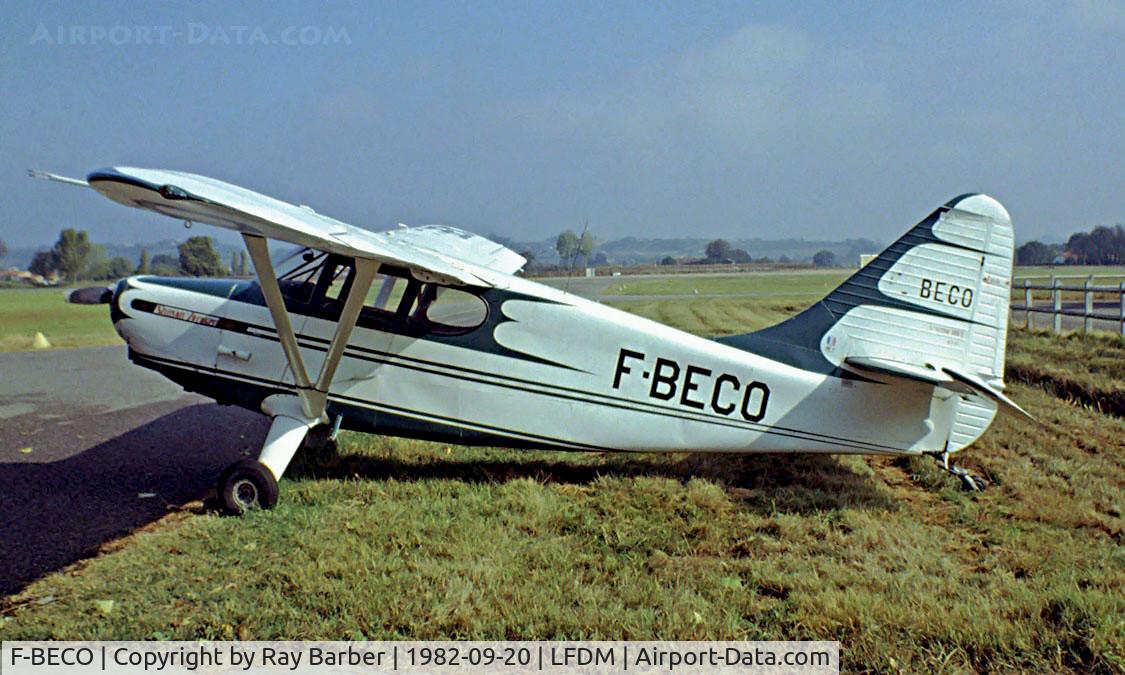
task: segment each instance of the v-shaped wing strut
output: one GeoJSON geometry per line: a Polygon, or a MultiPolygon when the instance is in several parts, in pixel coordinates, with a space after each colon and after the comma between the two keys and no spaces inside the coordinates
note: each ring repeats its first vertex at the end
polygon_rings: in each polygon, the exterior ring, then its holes
{"type": "Polygon", "coordinates": [[[326,414],[327,396],[335,374],[379,265],[376,261],[357,258],[355,278],[348,293],[333,337],[316,381],[311,380],[301,355],[300,349],[268,251],[266,238],[243,233],[243,238],[258,275],[260,285],[297,388],[297,396],[285,395],[269,396],[262,404],[263,412],[274,419],[259,457],[259,462],[270,471],[275,481],[280,478],[310,429],[328,421],[326,414]]]}
{"type": "Polygon", "coordinates": [[[373,260],[356,258],[356,275],[348,294],[333,337],[316,381],[312,381],[305,366],[272,263],[269,256],[267,239],[243,233],[243,238],[259,279],[260,286],[296,385],[304,414],[310,424],[326,422],[325,412],[328,391],[379,265],[373,260]]]}

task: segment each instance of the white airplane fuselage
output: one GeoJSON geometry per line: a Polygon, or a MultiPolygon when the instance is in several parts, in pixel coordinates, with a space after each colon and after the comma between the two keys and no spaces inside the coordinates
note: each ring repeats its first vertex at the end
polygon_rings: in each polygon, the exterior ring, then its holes
{"type": "Polygon", "coordinates": [[[517,277],[527,258],[503,246],[457,228],[437,224],[373,232],[214,178],[178,171],[110,166],[80,180],[37,171],[32,176],[91,188],[119,204],[239,232],[258,281],[140,277],[122,279],[112,293],[90,289],[98,302],[109,300],[115,327],[128,344],[131,359],[217,401],[259,411],[273,420],[257,459],[239,458],[220,474],[216,494],[227,514],[277,504],[280,478],[299,448],[330,424],[337,428],[466,444],[575,450],[933,454],[974,490],[982,481],[951,465],[950,456],[976,441],[1001,409],[1028,416],[1002,389],[1014,243],[1010,214],[986,194],[963,194],[938,207],[813,306],[785,322],[751,333],[706,339],[517,277]],[[269,254],[270,240],[302,247],[279,262],[294,265],[279,272],[269,254]]]}
{"type": "MultiPolygon", "coordinates": [[[[940,452],[946,444],[952,407],[927,385],[892,385],[842,372],[815,372],[697,336],[512,275],[505,286],[475,292],[487,305],[487,318],[480,326],[457,334],[428,333],[424,326],[356,325],[328,394],[328,416],[342,416],[343,429],[466,444],[579,450],[856,453],[885,454],[940,452]]],[[[294,390],[294,381],[265,303],[258,301],[254,282],[235,280],[196,280],[139,276],[120,281],[111,302],[113,320],[137,364],[155,369],[193,391],[258,411],[265,396],[294,390]]],[[[336,328],[335,320],[289,307],[305,364],[316,373],[336,328]]]]}

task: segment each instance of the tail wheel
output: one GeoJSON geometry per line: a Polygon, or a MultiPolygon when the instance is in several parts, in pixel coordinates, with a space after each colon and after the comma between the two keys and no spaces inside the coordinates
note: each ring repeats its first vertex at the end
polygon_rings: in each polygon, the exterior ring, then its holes
{"type": "Polygon", "coordinates": [[[224,512],[230,515],[240,515],[250,510],[274,508],[279,498],[279,490],[277,482],[270,470],[257,460],[242,459],[229,466],[221,475],[218,482],[218,496],[224,512]]]}

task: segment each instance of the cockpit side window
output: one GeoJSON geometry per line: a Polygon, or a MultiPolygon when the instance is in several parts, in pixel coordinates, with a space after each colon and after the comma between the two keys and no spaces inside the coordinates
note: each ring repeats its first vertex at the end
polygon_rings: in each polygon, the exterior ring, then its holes
{"type": "MultiPolygon", "coordinates": [[[[414,278],[407,269],[385,264],[380,267],[366,296],[357,322],[358,326],[385,331],[419,334],[432,333],[455,335],[468,332],[483,324],[488,315],[488,305],[479,295],[461,288],[421,282],[414,278]]],[[[349,257],[306,249],[278,279],[288,305],[301,305],[301,311],[332,321],[338,321],[355,276],[355,261],[349,257]]]]}
{"type": "Polygon", "coordinates": [[[322,302],[328,302],[342,304],[347,296],[347,292],[352,282],[352,273],[353,269],[349,261],[331,256],[322,271],[317,283],[317,287],[314,293],[314,297],[322,298],[322,302]]]}

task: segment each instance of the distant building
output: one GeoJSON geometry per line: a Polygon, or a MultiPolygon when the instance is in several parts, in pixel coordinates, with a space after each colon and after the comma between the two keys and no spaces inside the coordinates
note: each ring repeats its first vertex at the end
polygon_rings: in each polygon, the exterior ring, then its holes
{"type": "Polygon", "coordinates": [[[57,284],[57,276],[53,275],[56,278],[46,278],[40,275],[25,270],[21,270],[15,267],[12,267],[5,270],[0,270],[0,282],[18,282],[38,286],[51,286],[57,284]]]}
{"type": "Polygon", "coordinates": [[[859,267],[861,268],[865,266],[870,262],[876,258],[878,254],[859,254],[859,267]]]}

